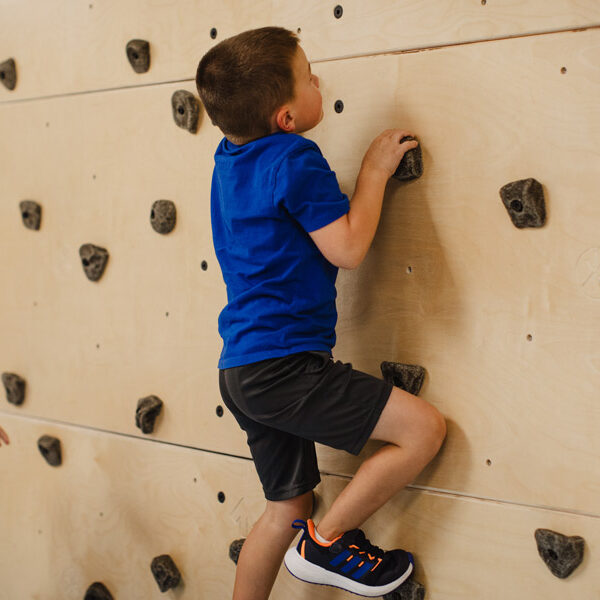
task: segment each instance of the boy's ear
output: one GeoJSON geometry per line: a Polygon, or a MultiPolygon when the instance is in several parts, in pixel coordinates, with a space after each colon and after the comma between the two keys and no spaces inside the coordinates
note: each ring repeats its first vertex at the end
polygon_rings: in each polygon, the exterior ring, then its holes
{"type": "Polygon", "coordinates": [[[281,131],[288,132],[293,132],[295,129],[295,120],[292,114],[291,114],[289,106],[285,105],[279,109],[276,114],[276,122],[277,126],[281,131]]]}

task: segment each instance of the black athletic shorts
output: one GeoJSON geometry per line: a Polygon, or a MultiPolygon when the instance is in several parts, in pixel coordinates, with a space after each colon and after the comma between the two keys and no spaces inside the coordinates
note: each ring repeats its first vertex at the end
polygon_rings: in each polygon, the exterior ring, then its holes
{"type": "Polygon", "coordinates": [[[311,351],[298,353],[279,358],[265,360],[242,366],[221,370],[219,374],[221,396],[224,402],[247,435],[248,443],[267,500],[283,500],[303,494],[313,489],[320,481],[314,441],[357,455],[368,440],[392,391],[392,384],[353,369],[351,364],[334,361],[328,352],[311,351]]]}

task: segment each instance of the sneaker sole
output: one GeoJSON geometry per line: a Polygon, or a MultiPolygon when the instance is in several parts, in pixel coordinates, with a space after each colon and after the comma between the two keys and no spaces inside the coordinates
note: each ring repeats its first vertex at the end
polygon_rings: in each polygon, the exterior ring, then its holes
{"type": "Polygon", "coordinates": [[[399,578],[385,585],[379,586],[369,586],[350,579],[342,575],[331,572],[302,558],[294,545],[287,551],[284,557],[284,563],[288,571],[295,577],[305,582],[309,583],[332,586],[349,591],[355,594],[367,597],[375,597],[382,596],[395,590],[410,576],[413,570],[413,565],[409,564],[407,571],[399,578]]]}

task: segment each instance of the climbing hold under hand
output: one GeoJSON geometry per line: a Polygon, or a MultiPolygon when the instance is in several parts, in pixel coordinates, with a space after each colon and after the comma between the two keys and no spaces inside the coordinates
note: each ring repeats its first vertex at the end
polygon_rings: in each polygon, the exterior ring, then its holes
{"type": "Polygon", "coordinates": [[[544,196],[542,185],[538,181],[533,178],[529,178],[508,183],[501,188],[499,192],[503,203],[508,212],[513,223],[518,228],[523,228],[530,227],[537,228],[541,227],[545,224],[546,216],[546,212],[544,196]]]}
{"type": "Polygon", "coordinates": [[[579,566],[583,559],[585,542],[583,538],[579,536],[568,536],[546,529],[538,529],[534,532],[539,554],[552,573],[557,577],[563,579],[567,577],[579,566]]]}
{"type": "Polygon", "coordinates": [[[143,433],[147,434],[153,432],[156,419],[160,414],[163,404],[161,399],[154,395],[151,395],[147,397],[139,399],[137,405],[135,422],[137,427],[141,429],[143,433]]]}
{"type": "Polygon", "coordinates": [[[34,230],[39,230],[41,222],[41,205],[34,201],[28,200],[23,200],[19,205],[22,217],[23,223],[27,228],[34,230]]]}
{"type": "Polygon", "coordinates": [[[12,373],[2,373],[2,381],[5,387],[7,399],[8,402],[15,405],[20,405],[24,402],[26,382],[23,378],[16,374],[12,373]]]}
{"type": "Polygon", "coordinates": [[[126,46],[126,51],[127,57],[135,72],[138,73],[144,73],[148,71],[150,67],[150,44],[146,40],[134,39],[128,42],[126,46]]]}
{"type": "Polygon", "coordinates": [[[229,558],[237,565],[240,553],[243,545],[245,541],[245,538],[241,538],[233,541],[230,545],[229,550],[229,558]]]}
{"type": "Polygon", "coordinates": [[[176,208],[174,203],[169,200],[158,200],[153,203],[151,211],[150,220],[152,226],[155,231],[162,234],[168,234],[174,229],[176,222],[176,208]]]}
{"type": "Polygon", "coordinates": [[[59,439],[48,435],[44,435],[38,439],[38,447],[45,460],[52,466],[60,466],[62,463],[61,447],[59,439]]]}
{"type": "MultiPolygon", "coordinates": [[[[396,171],[393,175],[394,178],[401,181],[409,181],[420,177],[423,172],[423,165],[421,148],[420,143],[418,146],[405,153],[396,171]]],[[[401,138],[400,143],[411,140],[417,139],[411,136],[401,138]]]]}
{"type": "Polygon", "coordinates": [[[423,585],[412,579],[408,579],[396,590],[383,596],[383,600],[424,600],[425,596],[425,588],[423,585]]]}
{"type": "Polygon", "coordinates": [[[113,597],[110,592],[103,583],[99,582],[94,582],[88,589],[85,594],[84,600],[113,600],[113,597]]]}
{"type": "Polygon", "coordinates": [[[109,257],[108,251],[101,247],[90,244],[85,244],[80,247],[79,252],[82,263],[86,276],[92,281],[97,281],[102,277],[109,257]]]}
{"type": "Polygon", "coordinates": [[[16,65],[14,59],[10,58],[9,59],[0,64],[0,80],[4,85],[7,89],[11,90],[11,91],[15,89],[17,80],[16,65]]]}
{"type": "Polygon", "coordinates": [[[414,395],[418,395],[424,381],[426,371],[422,366],[383,361],[380,367],[384,379],[396,386],[414,395]]]}
{"type": "Polygon", "coordinates": [[[161,592],[165,592],[178,586],[181,580],[181,576],[179,570],[170,556],[165,554],[154,558],[151,564],[151,568],[152,572],[161,592]]]}
{"type": "Polygon", "coordinates": [[[197,129],[200,110],[200,104],[198,99],[191,93],[185,90],[178,90],[172,94],[172,108],[174,121],[179,127],[185,129],[191,133],[195,133],[197,129]]]}

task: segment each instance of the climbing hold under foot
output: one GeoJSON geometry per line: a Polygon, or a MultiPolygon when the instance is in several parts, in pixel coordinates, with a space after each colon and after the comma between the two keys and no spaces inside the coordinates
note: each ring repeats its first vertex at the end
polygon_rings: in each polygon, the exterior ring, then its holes
{"type": "Polygon", "coordinates": [[[16,374],[12,373],[2,373],[2,381],[5,387],[7,399],[8,402],[15,405],[20,405],[24,402],[26,382],[23,378],[16,374]]]}
{"type": "MultiPolygon", "coordinates": [[[[420,143],[417,147],[405,153],[396,171],[393,175],[394,178],[401,181],[409,181],[420,177],[423,172],[423,165],[421,148],[420,143]]],[[[417,139],[411,136],[401,138],[400,143],[411,140],[417,139]]]]}
{"type": "Polygon", "coordinates": [[[583,559],[585,542],[583,538],[579,536],[568,536],[546,529],[538,529],[534,532],[539,554],[552,573],[557,577],[563,579],[567,577],[579,566],[583,559]]]}
{"type": "Polygon", "coordinates": [[[85,274],[92,281],[97,281],[102,277],[109,257],[108,251],[101,247],[90,244],[85,244],[80,247],[79,252],[85,274]]]}
{"type": "Polygon", "coordinates": [[[422,366],[383,361],[381,364],[381,371],[384,379],[396,386],[414,395],[418,395],[424,381],[426,371],[422,366]]]}
{"type": "Polygon", "coordinates": [[[245,541],[245,538],[241,538],[233,541],[230,545],[229,552],[229,556],[232,561],[237,565],[240,553],[243,545],[245,541]]]}
{"type": "Polygon", "coordinates": [[[15,89],[17,80],[16,68],[16,64],[14,59],[10,58],[0,64],[0,80],[4,85],[7,89],[11,90],[11,91],[15,89]]]}
{"type": "Polygon", "coordinates": [[[126,52],[128,60],[136,73],[144,73],[148,71],[150,67],[150,45],[147,40],[133,39],[128,42],[126,46],[126,52]]]}
{"type": "Polygon", "coordinates": [[[51,466],[60,466],[62,463],[61,447],[59,439],[48,435],[44,435],[38,439],[38,447],[42,455],[51,466]]]}
{"type": "Polygon", "coordinates": [[[153,559],[151,565],[152,572],[161,592],[165,592],[178,586],[181,580],[180,572],[172,559],[169,555],[161,555],[153,559]]]}
{"type": "Polygon", "coordinates": [[[421,584],[412,579],[408,579],[396,590],[383,596],[384,600],[423,600],[425,597],[425,587],[421,584]]]}
{"type": "Polygon", "coordinates": [[[27,228],[34,230],[39,230],[41,222],[41,205],[34,201],[28,200],[23,200],[19,205],[22,217],[23,223],[27,228]]]}
{"type": "Polygon", "coordinates": [[[178,90],[173,93],[172,98],[172,111],[174,120],[177,125],[191,133],[195,133],[197,129],[200,111],[200,104],[198,99],[191,93],[185,90],[178,90]]]}
{"type": "Polygon", "coordinates": [[[147,397],[139,399],[137,405],[135,422],[137,427],[141,429],[144,434],[153,433],[155,422],[162,409],[163,403],[161,399],[154,395],[151,395],[147,397]]]}
{"type": "Polygon", "coordinates": [[[113,600],[113,596],[103,583],[99,582],[94,582],[88,589],[85,594],[84,600],[113,600]]]}
{"type": "Polygon", "coordinates": [[[524,228],[528,227],[537,228],[541,227],[545,224],[546,216],[546,212],[544,196],[542,185],[538,181],[533,178],[529,178],[512,182],[505,185],[500,189],[500,195],[503,203],[508,212],[513,223],[518,228],[524,228]]]}
{"type": "Polygon", "coordinates": [[[156,200],[152,206],[150,220],[152,226],[155,231],[162,234],[168,234],[174,229],[176,222],[176,208],[174,203],[169,200],[156,200]]]}

